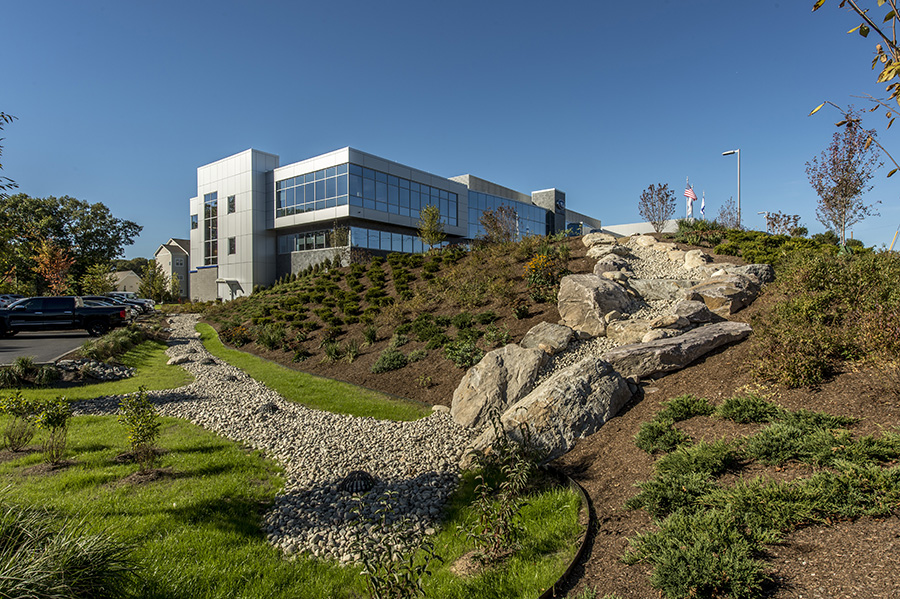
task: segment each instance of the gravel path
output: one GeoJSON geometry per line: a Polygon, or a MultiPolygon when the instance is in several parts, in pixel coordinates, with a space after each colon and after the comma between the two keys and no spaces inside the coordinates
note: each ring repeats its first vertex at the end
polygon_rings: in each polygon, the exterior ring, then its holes
{"type": "MultiPolygon", "coordinates": [[[[148,393],[162,415],[184,418],[207,429],[260,450],[285,468],[286,486],[265,516],[263,526],[269,540],[289,555],[301,552],[346,563],[358,561],[353,544],[362,532],[378,538],[380,530],[371,526],[383,501],[390,505],[386,533],[396,535],[401,530],[410,531],[408,543],[416,543],[426,534],[433,534],[447,500],[458,485],[460,459],[470,434],[454,423],[447,413],[437,412],[414,422],[396,422],[354,417],[313,410],[290,402],[241,371],[209,355],[195,333],[196,315],[180,315],[170,318],[172,334],[167,355],[183,361],[182,366],[196,378],[194,382],[178,389],[148,393]],[[355,495],[340,484],[349,473],[362,470],[368,473],[374,486],[366,496],[355,495]]],[[[75,413],[116,414],[120,397],[115,396],[74,403],[75,413]]]]}

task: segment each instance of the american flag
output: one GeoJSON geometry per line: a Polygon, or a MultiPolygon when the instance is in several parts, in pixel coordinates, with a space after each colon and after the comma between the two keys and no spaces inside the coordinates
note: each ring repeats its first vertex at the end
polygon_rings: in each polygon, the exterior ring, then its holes
{"type": "Polygon", "coordinates": [[[698,199],[694,191],[691,186],[687,186],[684,192],[684,196],[691,199],[692,201],[696,201],[698,199]]]}

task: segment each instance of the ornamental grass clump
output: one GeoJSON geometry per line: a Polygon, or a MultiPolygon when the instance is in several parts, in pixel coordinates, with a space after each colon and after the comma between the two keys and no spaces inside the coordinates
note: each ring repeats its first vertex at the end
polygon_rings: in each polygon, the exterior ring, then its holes
{"type": "Polygon", "coordinates": [[[128,596],[135,580],[137,565],[128,547],[115,541],[105,533],[89,533],[86,521],[60,521],[47,512],[22,508],[8,504],[5,500],[0,503],[0,577],[0,597],[17,597],[33,599],[116,599],[128,596]]]}
{"type": "Polygon", "coordinates": [[[149,399],[145,388],[141,387],[138,393],[124,396],[120,403],[120,413],[117,420],[127,429],[133,460],[139,464],[139,470],[143,473],[152,470],[156,462],[157,455],[156,446],[160,433],[161,423],[155,407],[149,399]]]}

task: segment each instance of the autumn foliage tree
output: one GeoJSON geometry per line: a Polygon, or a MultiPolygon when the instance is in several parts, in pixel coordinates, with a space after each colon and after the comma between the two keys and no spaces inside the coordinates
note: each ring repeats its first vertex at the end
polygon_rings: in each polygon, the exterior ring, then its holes
{"type": "Polygon", "coordinates": [[[818,220],[825,226],[834,230],[839,234],[843,246],[846,242],[846,229],[870,216],[877,215],[873,205],[867,205],[862,200],[862,196],[873,188],[869,183],[875,172],[882,164],[878,159],[878,149],[869,141],[875,137],[874,131],[864,129],[859,123],[858,114],[851,110],[850,115],[856,117],[832,135],[832,141],[826,150],[806,164],[806,171],[810,182],[819,197],[816,213],[818,220]]]}
{"type": "Polygon", "coordinates": [[[674,216],[676,209],[676,197],[674,191],[669,189],[667,184],[660,183],[656,185],[652,184],[641,193],[638,205],[640,215],[653,226],[654,230],[658,233],[662,232],[667,221],[674,216]]]}
{"type": "Polygon", "coordinates": [[[34,272],[46,282],[48,293],[52,295],[64,295],[68,293],[70,287],[68,277],[69,270],[75,262],[75,258],[64,248],[59,246],[51,240],[44,239],[37,245],[35,259],[36,264],[33,268],[34,272]]]}

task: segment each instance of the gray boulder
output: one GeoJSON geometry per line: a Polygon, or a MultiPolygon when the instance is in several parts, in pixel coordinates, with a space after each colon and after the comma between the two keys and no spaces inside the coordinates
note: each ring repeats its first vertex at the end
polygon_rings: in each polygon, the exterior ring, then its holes
{"type": "Polygon", "coordinates": [[[616,239],[613,235],[599,232],[595,232],[583,236],[582,241],[586,247],[590,247],[601,244],[616,244],[616,239]]]}
{"type": "Polygon", "coordinates": [[[606,362],[594,356],[590,356],[557,373],[519,401],[508,408],[501,417],[500,421],[505,434],[520,443],[524,441],[522,429],[527,427],[527,433],[531,442],[544,451],[546,460],[552,460],[570,451],[577,440],[594,433],[632,398],[632,393],[625,379],[606,362]]]}
{"type": "Polygon", "coordinates": [[[627,284],[636,294],[646,300],[666,300],[670,301],[678,299],[684,296],[685,291],[697,284],[697,281],[687,280],[663,279],[630,279],[627,284]]]}
{"type": "Polygon", "coordinates": [[[775,272],[773,267],[769,264],[751,264],[743,266],[732,266],[725,271],[732,274],[738,274],[748,276],[755,279],[760,284],[767,284],[775,281],[775,272]]]}
{"type": "Polygon", "coordinates": [[[548,354],[541,350],[525,348],[515,344],[511,344],[487,353],[481,361],[467,371],[454,393],[450,411],[451,415],[455,422],[465,427],[479,427],[484,425],[492,411],[500,414],[510,405],[526,395],[533,388],[538,372],[548,359],[548,354]]]}
{"type": "Polygon", "coordinates": [[[714,320],[719,320],[722,318],[716,318],[703,301],[697,301],[683,300],[675,304],[672,309],[675,316],[682,317],[688,320],[693,325],[709,323],[714,320]]]}
{"type": "Polygon", "coordinates": [[[593,273],[599,276],[604,272],[612,272],[619,271],[630,268],[629,262],[620,256],[613,254],[609,254],[598,260],[593,270],[593,273]]]}
{"type": "Polygon", "coordinates": [[[722,316],[727,316],[734,313],[751,304],[757,296],[760,289],[758,284],[748,276],[737,274],[715,275],[686,291],[684,299],[704,302],[710,310],[722,316]]]}
{"type": "Polygon", "coordinates": [[[684,258],[685,268],[692,269],[704,266],[711,262],[713,258],[701,250],[697,249],[695,250],[686,251],[684,258]]]}
{"type": "Polygon", "coordinates": [[[611,340],[620,345],[640,343],[643,338],[652,328],[650,321],[645,319],[632,319],[608,322],[606,332],[606,336],[611,340]]]}
{"type": "Polygon", "coordinates": [[[624,257],[631,256],[631,253],[627,247],[619,245],[595,245],[590,247],[586,253],[586,257],[590,259],[598,259],[613,255],[624,257]]]}
{"type": "Polygon", "coordinates": [[[624,376],[642,378],[658,373],[674,371],[683,368],[709,352],[727,344],[746,338],[752,330],[749,324],[737,322],[721,322],[700,327],[684,333],[676,337],[637,344],[622,346],[611,350],[602,355],[603,359],[611,363],[615,370],[624,376]]]}
{"type": "Polygon", "coordinates": [[[530,329],[523,338],[520,344],[523,348],[535,349],[539,349],[551,355],[555,354],[565,349],[575,336],[574,332],[570,327],[546,322],[541,322],[530,329]]]}
{"type": "Polygon", "coordinates": [[[593,336],[605,335],[606,325],[602,315],[614,310],[627,312],[632,300],[625,290],[619,285],[593,274],[582,274],[563,277],[558,295],[558,310],[563,323],[576,331],[593,336]]]}

